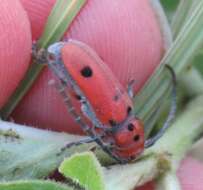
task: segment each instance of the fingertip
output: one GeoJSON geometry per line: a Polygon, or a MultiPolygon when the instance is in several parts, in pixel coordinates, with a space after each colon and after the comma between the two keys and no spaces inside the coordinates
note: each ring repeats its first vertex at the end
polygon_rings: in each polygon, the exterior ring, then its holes
{"type": "Polygon", "coordinates": [[[183,189],[184,190],[202,190],[203,188],[203,165],[200,161],[193,159],[195,158],[189,157],[184,160],[183,160],[179,169],[177,173],[180,180],[181,185],[183,189]]]}
{"type": "Polygon", "coordinates": [[[0,108],[8,101],[8,99],[14,91],[23,77],[28,67],[31,54],[31,37],[30,24],[27,16],[21,4],[17,1],[12,1],[2,0],[0,3],[0,35],[1,33],[0,40],[0,85],[1,89],[0,98],[0,108]]]}
{"type": "Polygon", "coordinates": [[[22,5],[27,13],[28,16],[31,24],[32,35],[32,39],[35,40],[39,39],[39,38],[42,33],[44,29],[45,24],[52,9],[56,0],[20,0],[22,4],[22,5]]]}

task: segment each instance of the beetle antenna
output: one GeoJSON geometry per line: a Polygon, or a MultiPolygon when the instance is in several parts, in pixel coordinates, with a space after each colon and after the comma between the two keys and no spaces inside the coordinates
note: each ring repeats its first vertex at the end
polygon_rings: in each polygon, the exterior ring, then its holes
{"type": "Polygon", "coordinates": [[[165,64],[165,66],[169,71],[171,73],[173,85],[172,91],[172,95],[171,106],[170,111],[166,120],[163,125],[163,126],[156,135],[150,138],[145,141],[145,148],[148,148],[152,146],[156,141],[162,137],[165,132],[170,126],[173,119],[174,119],[177,107],[177,95],[176,88],[177,84],[176,77],[175,73],[172,67],[167,64],[165,64]]]}

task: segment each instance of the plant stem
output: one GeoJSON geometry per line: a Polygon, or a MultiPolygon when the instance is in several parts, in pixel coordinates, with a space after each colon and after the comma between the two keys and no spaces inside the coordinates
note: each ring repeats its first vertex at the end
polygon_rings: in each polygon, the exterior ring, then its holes
{"type": "Polygon", "coordinates": [[[161,178],[157,180],[156,189],[157,190],[181,190],[181,188],[175,172],[171,172],[173,171],[169,172],[168,172],[161,177],[161,178]]]}
{"type": "Polygon", "coordinates": [[[203,130],[203,116],[202,118],[203,110],[203,96],[199,96],[199,97],[192,101],[187,106],[185,110],[168,130],[164,137],[159,140],[153,147],[146,151],[147,154],[148,150],[150,152],[157,152],[155,153],[162,152],[168,152],[172,154],[173,165],[173,169],[176,170],[178,166],[179,162],[184,156],[193,143],[199,136],[199,134],[201,134],[203,130]],[[189,128],[191,130],[185,130],[189,128]]]}
{"type": "Polygon", "coordinates": [[[146,158],[139,161],[135,164],[129,164],[124,166],[116,165],[111,167],[111,169],[103,169],[105,181],[106,187],[107,185],[107,190],[113,190],[111,189],[118,190],[129,190],[133,189],[138,186],[145,184],[145,183],[154,179],[154,177],[159,175],[159,171],[158,166],[160,161],[155,155],[151,155],[151,156],[146,158]]]}
{"type": "Polygon", "coordinates": [[[39,43],[39,46],[42,47],[46,48],[51,44],[61,39],[66,31],[77,15],[80,11],[82,7],[86,4],[87,0],[68,0],[70,1],[64,0],[59,0],[61,1],[57,1],[49,17],[48,18],[45,29],[38,43],[39,43]]]}
{"type": "Polygon", "coordinates": [[[3,120],[6,120],[15,108],[25,95],[26,93],[31,87],[36,79],[37,79],[41,72],[44,67],[44,65],[37,64],[36,62],[33,62],[29,68],[26,74],[25,75],[23,80],[22,80],[17,88],[13,94],[12,94],[7,103],[0,111],[0,115],[3,120]]]}

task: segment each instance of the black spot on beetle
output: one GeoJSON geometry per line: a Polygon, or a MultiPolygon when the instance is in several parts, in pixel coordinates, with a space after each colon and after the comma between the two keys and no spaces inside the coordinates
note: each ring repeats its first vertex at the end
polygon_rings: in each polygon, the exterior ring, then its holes
{"type": "Polygon", "coordinates": [[[93,71],[92,70],[89,66],[85,66],[81,71],[81,75],[86,78],[88,78],[92,76],[93,75],[93,71]]]}
{"type": "Polygon", "coordinates": [[[134,130],[134,126],[131,122],[129,125],[128,123],[128,129],[129,131],[133,131],[134,130]]]}
{"type": "Polygon", "coordinates": [[[140,140],[140,136],[139,135],[135,135],[133,139],[135,142],[139,141],[140,140]]]}
{"type": "Polygon", "coordinates": [[[114,101],[118,101],[119,100],[119,96],[120,95],[116,94],[113,99],[114,101]]]}

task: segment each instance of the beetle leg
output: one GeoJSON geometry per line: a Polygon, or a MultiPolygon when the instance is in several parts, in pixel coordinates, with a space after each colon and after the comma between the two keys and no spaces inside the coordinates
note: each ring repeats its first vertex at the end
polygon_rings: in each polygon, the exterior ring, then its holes
{"type": "Polygon", "coordinates": [[[108,155],[119,163],[121,164],[125,164],[126,163],[130,161],[126,159],[124,159],[118,156],[113,153],[112,148],[108,148],[110,147],[108,145],[100,144],[100,146],[104,152],[106,152],[108,155]]]}
{"type": "Polygon", "coordinates": [[[48,55],[46,50],[42,48],[40,49],[38,49],[37,44],[36,42],[33,42],[32,47],[32,58],[39,64],[46,64],[47,62],[47,55],[48,55]]]}
{"type": "MultiPolygon", "coordinates": [[[[62,83],[59,83],[55,84],[55,87],[63,98],[65,104],[69,112],[73,117],[75,120],[81,127],[86,134],[91,136],[93,140],[94,139],[98,138],[96,134],[93,130],[94,128],[91,129],[91,127],[87,125],[86,124],[83,120],[81,116],[77,114],[76,110],[75,110],[74,106],[73,106],[67,91],[65,90],[66,88],[66,84],[62,83]]],[[[53,85],[53,80],[49,83],[52,83],[53,85]]],[[[103,144],[103,142],[100,143],[103,144]]]]}
{"type": "Polygon", "coordinates": [[[68,111],[79,125],[80,125],[83,130],[83,131],[87,133],[87,131],[91,128],[87,125],[86,125],[82,118],[78,113],[77,115],[77,112],[70,99],[70,95],[67,93],[66,88],[66,84],[62,81],[61,81],[58,83],[57,83],[53,80],[52,80],[48,82],[50,83],[48,84],[54,85],[57,90],[62,97],[66,106],[68,111]]]}
{"type": "Polygon", "coordinates": [[[105,130],[106,128],[97,118],[95,114],[96,113],[94,113],[90,110],[88,105],[86,101],[81,102],[82,106],[81,104],[81,109],[84,115],[91,121],[95,128],[103,129],[105,130]]]}
{"type": "Polygon", "coordinates": [[[158,133],[154,136],[150,138],[145,141],[145,148],[151,147],[160,137],[162,137],[165,132],[169,127],[170,126],[173,119],[174,119],[177,107],[176,104],[177,104],[176,95],[177,97],[176,92],[176,76],[174,71],[172,67],[166,64],[165,66],[169,71],[171,73],[173,85],[172,92],[172,97],[170,110],[167,118],[163,126],[158,133]]]}
{"type": "Polygon", "coordinates": [[[112,149],[110,148],[108,144],[105,144],[100,136],[95,133],[94,128],[89,127],[82,119],[77,113],[70,100],[66,91],[65,90],[65,84],[59,84],[57,88],[59,89],[60,94],[64,97],[65,97],[64,101],[67,106],[68,109],[71,114],[72,114],[76,121],[82,128],[85,133],[90,136],[90,138],[98,144],[102,149],[105,152],[114,159],[120,163],[124,163],[124,160],[117,156],[112,153],[112,149]]]}
{"type": "MultiPolygon", "coordinates": [[[[92,138],[97,144],[101,146],[104,151],[105,149],[105,152],[110,153],[110,150],[107,150],[106,146],[104,146],[104,142],[100,139],[96,133],[95,134],[94,128],[92,128],[85,123],[80,115],[78,115],[75,109],[70,100],[70,98],[67,91],[65,90],[66,88],[66,84],[62,81],[59,83],[55,84],[55,86],[62,97],[63,97],[64,101],[65,104],[69,112],[73,117],[78,124],[80,125],[84,132],[92,138]]],[[[50,82],[53,84],[53,81],[50,82]]]]}
{"type": "Polygon", "coordinates": [[[95,139],[98,137],[93,138],[89,137],[82,139],[78,141],[69,143],[67,144],[62,148],[61,147],[61,152],[64,152],[65,150],[70,148],[74,146],[78,146],[84,144],[95,142],[95,139]]]}
{"type": "Polygon", "coordinates": [[[127,90],[129,97],[134,98],[135,94],[134,93],[134,88],[133,88],[136,82],[134,79],[130,80],[128,83],[127,90]]]}

